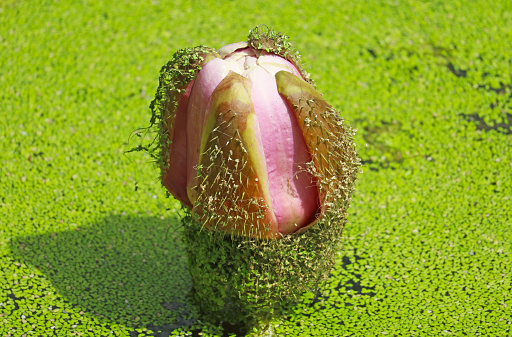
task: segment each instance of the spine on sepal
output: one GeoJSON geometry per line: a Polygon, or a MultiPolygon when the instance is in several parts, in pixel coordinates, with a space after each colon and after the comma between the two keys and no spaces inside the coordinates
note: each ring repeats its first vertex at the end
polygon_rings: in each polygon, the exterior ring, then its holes
{"type": "Polygon", "coordinates": [[[173,144],[176,122],[178,118],[178,111],[186,115],[186,106],[188,103],[188,99],[184,99],[187,93],[187,89],[191,87],[195,78],[203,66],[214,58],[220,58],[214,49],[208,47],[200,46],[199,47],[182,49],[176,52],[173,57],[160,71],[159,84],[155,97],[149,106],[152,112],[151,127],[158,122],[158,133],[155,139],[147,148],[148,152],[157,162],[157,164],[160,168],[162,184],[172,192],[179,197],[177,198],[190,207],[192,205],[183,191],[179,191],[175,192],[175,186],[181,186],[182,184],[173,180],[184,178],[175,172],[169,172],[170,160],[173,153],[176,149],[173,144]]]}
{"type": "MultiPolygon", "coordinates": [[[[357,155],[353,141],[354,131],[343,123],[343,119],[339,115],[339,113],[328,104],[320,93],[311,85],[297,77],[285,71],[276,73],[276,80],[279,93],[285,98],[292,108],[298,121],[308,148],[312,157],[313,165],[309,165],[308,169],[316,178],[319,186],[321,209],[320,217],[335,206],[337,202],[341,201],[348,206],[354,187],[356,176],[359,171],[360,161],[357,155]]],[[[302,229],[302,231],[315,224],[312,223],[302,229]]]]}
{"type": "Polygon", "coordinates": [[[253,123],[255,114],[251,98],[251,82],[246,78],[231,71],[218,86],[212,97],[210,118],[204,131],[198,173],[198,185],[194,188],[197,196],[194,205],[193,212],[199,216],[200,223],[211,229],[218,229],[224,232],[256,238],[267,238],[279,236],[276,222],[270,207],[266,174],[264,165],[260,162],[262,157],[258,142],[253,123]]]}

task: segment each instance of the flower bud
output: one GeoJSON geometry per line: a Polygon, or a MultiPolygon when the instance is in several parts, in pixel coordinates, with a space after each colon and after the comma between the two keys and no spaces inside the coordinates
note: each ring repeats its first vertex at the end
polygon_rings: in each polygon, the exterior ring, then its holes
{"type": "Polygon", "coordinates": [[[261,26],[250,33],[248,41],[227,45],[217,51],[204,47],[179,50],[168,64],[162,68],[159,88],[152,106],[154,121],[159,120],[159,136],[161,180],[168,191],[190,209],[199,223],[207,228],[238,236],[264,239],[275,238],[306,230],[331,212],[345,212],[351,197],[359,163],[353,142],[353,130],[346,126],[336,110],[332,108],[315,88],[307,73],[300,68],[298,55],[290,47],[286,36],[270,31],[260,32],[261,26]]]}

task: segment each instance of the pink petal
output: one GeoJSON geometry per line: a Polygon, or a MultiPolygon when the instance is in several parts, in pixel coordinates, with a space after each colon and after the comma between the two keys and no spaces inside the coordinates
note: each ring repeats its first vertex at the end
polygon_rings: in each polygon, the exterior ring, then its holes
{"type": "Polygon", "coordinates": [[[223,60],[227,55],[228,55],[236,51],[237,50],[248,47],[248,42],[244,41],[240,42],[229,44],[220,48],[217,52],[223,60]]]}
{"type": "Polygon", "coordinates": [[[288,234],[294,232],[299,228],[307,225],[319,206],[318,193],[314,179],[305,169],[305,164],[311,160],[304,138],[292,110],[279,94],[277,90],[275,77],[260,67],[255,67],[247,74],[253,85],[251,95],[255,111],[259,121],[261,137],[267,165],[268,177],[272,207],[279,226],[279,231],[283,234],[288,234]]]}
{"type": "Polygon", "coordinates": [[[173,137],[169,148],[170,156],[169,161],[170,165],[165,173],[163,173],[162,180],[163,184],[168,190],[177,199],[191,208],[192,205],[187,195],[186,183],[187,173],[186,169],[187,153],[186,134],[187,112],[189,97],[194,81],[191,81],[186,88],[186,92],[179,101],[176,111],[176,117],[173,128],[173,137]]]}
{"type": "Polygon", "coordinates": [[[264,53],[258,59],[257,63],[266,70],[274,76],[278,71],[284,70],[289,72],[297,76],[303,78],[298,70],[292,63],[281,57],[274,54],[264,53]]]}
{"type": "MultiPolygon", "coordinates": [[[[243,48],[245,49],[238,50],[232,53],[227,55],[224,59],[225,61],[235,63],[239,66],[241,70],[246,69],[252,66],[256,65],[257,58],[255,53],[253,49],[249,48],[243,48]]],[[[240,75],[243,71],[235,71],[240,75]]],[[[234,71],[236,70],[231,69],[234,71]]]]}

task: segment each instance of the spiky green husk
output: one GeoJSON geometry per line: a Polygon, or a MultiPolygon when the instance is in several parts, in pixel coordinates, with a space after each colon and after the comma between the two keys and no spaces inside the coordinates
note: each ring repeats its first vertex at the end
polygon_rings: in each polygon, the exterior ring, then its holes
{"type": "Polygon", "coordinates": [[[185,92],[188,84],[197,76],[203,65],[213,58],[218,56],[214,49],[206,46],[200,46],[192,48],[186,48],[179,50],[173,54],[173,58],[160,69],[159,85],[156,92],[154,100],[150,103],[150,108],[152,115],[148,129],[152,130],[155,125],[157,134],[150,143],[140,149],[149,153],[161,170],[163,175],[169,165],[170,152],[169,152],[172,136],[169,132],[173,127],[176,117],[176,110],[180,99],[185,92]]]}
{"type": "Polygon", "coordinates": [[[193,282],[191,294],[205,315],[213,320],[247,324],[248,327],[270,321],[286,313],[305,291],[317,289],[328,276],[341,249],[343,229],[346,219],[343,205],[339,205],[339,211],[332,212],[309,230],[301,234],[288,235],[278,240],[265,240],[225,235],[220,237],[216,231],[203,230],[189,213],[183,218],[189,267],[193,282]]]}

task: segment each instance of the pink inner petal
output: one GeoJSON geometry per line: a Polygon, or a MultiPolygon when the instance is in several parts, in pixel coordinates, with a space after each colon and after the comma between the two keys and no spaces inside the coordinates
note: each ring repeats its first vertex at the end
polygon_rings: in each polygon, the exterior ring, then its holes
{"type": "Polygon", "coordinates": [[[238,50],[242,49],[247,48],[248,44],[246,41],[242,41],[244,42],[238,42],[229,44],[222,47],[217,51],[221,58],[225,59],[226,57],[227,56],[238,50]]]}
{"type": "Polygon", "coordinates": [[[184,94],[179,101],[176,111],[176,116],[173,128],[174,132],[172,141],[170,145],[170,156],[169,161],[170,165],[164,173],[163,177],[163,183],[172,194],[179,200],[188,206],[193,207],[187,195],[186,186],[187,173],[186,169],[187,157],[186,129],[187,117],[187,110],[190,93],[194,83],[192,80],[188,85],[184,94]]]}
{"type": "Polygon", "coordinates": [[[305,164],[311,160],[302,133],[291,109],[279,94],[276,87],[275,77],[260,67],[254,67],[246,74],[253,84],[251,96],[258,119],[267,166],[270,193],[273,210],[279,226],[279,231],[283,234],[291,233],[308,224],[309,221],[318,207],[318,194],[313,177],[305,169],[305,164]]]}
{"type": "Polygon", "coordinates": [[[273,75],[280,71],[284,70],[289,72],[297,76],[303,78],[298,70],[292,63],[281,57],[273,54],[265,53],[258,58],[257,63],[266,70],[273,75]]]}

